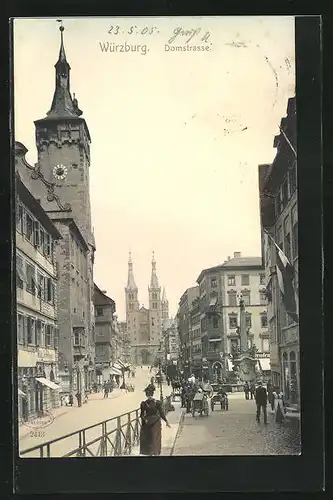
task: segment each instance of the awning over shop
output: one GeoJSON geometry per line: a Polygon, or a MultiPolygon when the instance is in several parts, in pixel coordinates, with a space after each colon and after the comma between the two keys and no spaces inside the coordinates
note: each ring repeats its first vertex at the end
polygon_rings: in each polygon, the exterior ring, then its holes
{"type": "Polygon", "coordinates": [[[228,371],[232,371],[233,369],[233,364],[231,360],[229,359],[227,359],[227,367],[228,371]]]}
{"type": "Polygon", "coordinates": [[[115,375],[121,375],[121,371],[115,367],[112,367],[110,371],[110,374],[115,375]]]}
{"type": "Polygon", "coordinates": [[[37,381],[46,386],[54,390],[60,390],[61,388],[60,386],[49,380],[45,378],[41,377],[42,378],[36,378],[37,381]]]}
{"type": "Polygon", "coordinates": [[[259,361],[261,368],[262,371],[269,371],[271,370],[270,363],[270,358],[260,358],[259,361]]]}
{"type": "Polygon", "coordinates": [[[18,395],[22,396],[23,397],[27,397],[25,393],[21,390],[18,388],[18,395]]]}

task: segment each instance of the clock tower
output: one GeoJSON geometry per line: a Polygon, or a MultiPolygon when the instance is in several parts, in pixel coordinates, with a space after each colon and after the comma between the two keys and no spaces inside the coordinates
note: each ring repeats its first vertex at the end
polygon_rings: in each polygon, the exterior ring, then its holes
{"type": "MultiPolygon", "coordinates": [[[[55,65],[55,88],[51,107],[45,118],[35,121],[38,162],[36,167],[47,182],[54,185],[54,190],[62,201],[65,206],[70,208],[71,214],[88,244],[92,241],[91,216],[89,185],[90,151],[90,134],[85,120],[82,116],[82,112],[79,108],[75,94],[71,95],[70,88],[70,67],[66,57],[63,36],[64,29],[61,25],[60,30],[61,35],[59,57],[55,65]]],[[[54,211],[58,212],[56,206],[54,211]]]]}

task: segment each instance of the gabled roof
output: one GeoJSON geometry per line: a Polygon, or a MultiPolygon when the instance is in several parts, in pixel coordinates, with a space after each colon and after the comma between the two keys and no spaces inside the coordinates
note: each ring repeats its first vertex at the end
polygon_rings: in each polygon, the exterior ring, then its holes
{"type": "Polygon", "coordinates": [[[16,172],[16,192],[20,200],[31,212],[45,229],[52,235],[54,239],[61,239],[62,237],[58,230],[53,223],[41,205],[34,197],[21,180],[20,176],[18,172],[16,172]]]}
{"type": "Polygon", "coordinates": [[[114,300],[106,295],[94,282],[94,304],[100,306],[106,305],[110,305],[114,307],[114,310],[116,305],[114,300]]]}

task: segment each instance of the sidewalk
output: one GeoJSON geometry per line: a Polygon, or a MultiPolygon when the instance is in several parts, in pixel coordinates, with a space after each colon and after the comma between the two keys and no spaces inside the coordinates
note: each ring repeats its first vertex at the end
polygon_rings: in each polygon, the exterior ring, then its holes
{"type": "MultiPolygon", "coordinates": [[[[78,412],[82,412],[82,407],[84,407],[91,402],[102,399],[102,393],[93,393],[89,394],[88,403],[84,403],[81,408],[76,405],[70,406],[61,406],[57,408],[53,408],[49,411],[53,413],[52,415],[56,421],[62,416],[66,415],[70,413],[73,414],[76,410],[78,413],[78,417],[82,415],[78,412]]],[[[19,440],[24,439],[24,437],[30,436],[31,427],[23,423],[19,424],[19,440]]],[[[126,393],[123,390],[116,388],[109,395],[107,399],[114,399],[126,393]]]]}
{"type": "MultiPolygon", "coordinates": [[[[172,455],[175,443],[180,427],[182,421],[184,417],[184,409],[181,408],[180,402],[172,402],[175,410],[168,413],[167,418],[171,426],[169,429],[162,421],[162,447],[161,456],[167,456],[172,455]]],[[[132,450],[131,456],[140,456],[140,450],[139,445],[132,450]]]]}

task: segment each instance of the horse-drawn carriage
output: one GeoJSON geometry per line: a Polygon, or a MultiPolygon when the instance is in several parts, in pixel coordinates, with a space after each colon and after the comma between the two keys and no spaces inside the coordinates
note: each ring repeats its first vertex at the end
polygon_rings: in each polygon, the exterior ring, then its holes
{"type": "Polygon", "coordinates": [[[209,411],[208,400],[207,395],[203,392],[201,391],[196,393],[192,401],[192,416],[194,417],[196,412],[197,412],[201,415],[209,416],[209,411]]]}

